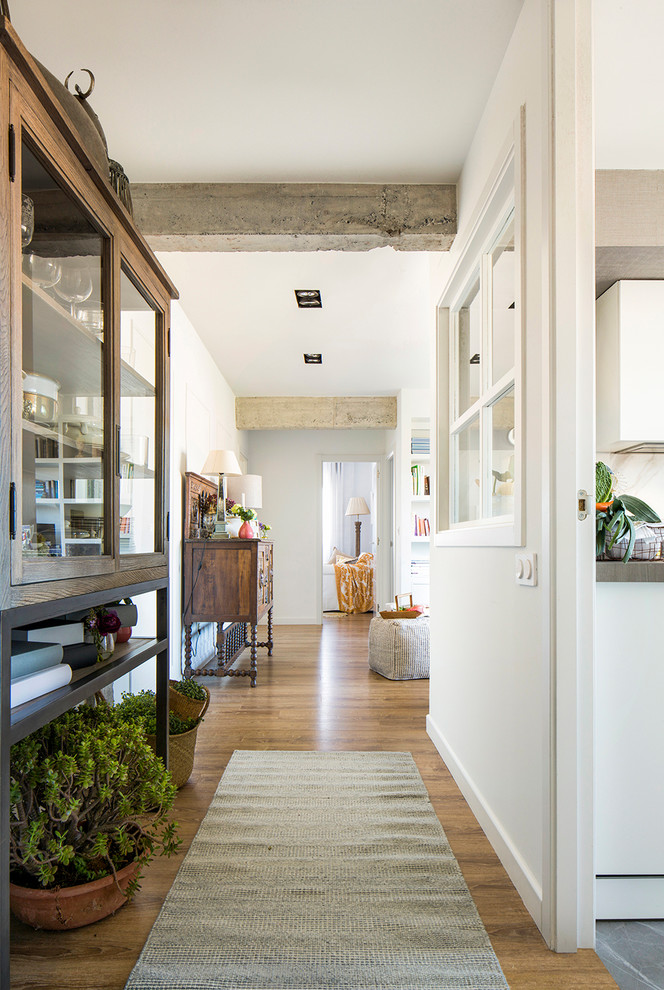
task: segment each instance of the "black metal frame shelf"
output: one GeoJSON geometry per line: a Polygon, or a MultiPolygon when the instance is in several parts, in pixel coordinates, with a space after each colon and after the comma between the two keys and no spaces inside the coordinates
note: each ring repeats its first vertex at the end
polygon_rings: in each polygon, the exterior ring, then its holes
{"type": "Polygon", "coordinates": [[[168,652],[168,577],[163,577],[40,603],[14,607],[0,612],[1,667],[0,674],[0,987],[10,987],[9,831],[10,825],[10,757],[11,745],[93,695],[99,690],[152,658],[156,658],[157,732],[157,752],[168,765],[169,657],[168,652]],[[103,604],[113,600],[142,595],[156,591],[156,637],[131,641],[118,647],[111,658],[78,674],[70,684],[14,709],[10,709],[11,671],[11,633],[14,628],[103,604]]]}

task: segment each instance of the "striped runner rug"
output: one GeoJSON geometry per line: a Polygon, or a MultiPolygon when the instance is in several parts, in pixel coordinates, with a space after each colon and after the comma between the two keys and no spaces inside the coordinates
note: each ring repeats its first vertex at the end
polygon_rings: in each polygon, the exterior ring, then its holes
{"type": "Polygon", "coordinates": [[[230,761],[208,811],[185,858],[126,987],[130,990],[329,990],[491,990],[508,987],[482,923],[410,753],[236,751],[230,761]]]}

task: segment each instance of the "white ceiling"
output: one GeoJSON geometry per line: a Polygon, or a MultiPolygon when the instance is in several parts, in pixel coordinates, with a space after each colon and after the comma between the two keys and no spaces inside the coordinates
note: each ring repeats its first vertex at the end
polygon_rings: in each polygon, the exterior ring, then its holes
{"type": "MultiPolygon", "coordinates": [[[[111,3],[70,0],[10,0],[13,24],[29,50],[62,80],[71,69],[84,66],[93,70],[98,84],[90,101],[104,127],[111,157],[121,162],[133,182],[170,181],[456,182],[523,0],[159,0],[115,0],[111,3]]],[[[427,255],[381,249],[369,253],[221,254],[163,254],[159,257],[180,290],[182,305],[236,394],[390,394],[402,387],[426,387],[429,383],[430,310],[427,255]],[[298,311],[294,288],[321,288],[323,311],[298,311]],[[304,350],[323,353],[323,367],[303,365],[304,350]]]]}
{"type": "Polygon", "coordinates": [[[474,131],[511,34],[523,0],[114,0],[110,3],[75,0],[10,0],[13,24],[29,50],[61,79],[78,66],[91,68],[98,82],[91,102],[105,128],[111,157],[122,163],[131,181],[282,181],[425,182],[456,181],[474,131]]]}
{"type": "Polygon", "coordinates": [[[180,290],[182,307],[206,344],[236,395],[349,395],[394,394],[401,388],[428,387],[430,375],[430,337],[433,319],[429,302],[429,257],[426,253],[404,252],[383,248],[363,253],[339,252],[263,253],[160,253],[159,257],[180,290]],[[323,309],[300,310],[296,304],[294,289],[320,289],[323,309]],[[303,352],[322,353],[323,365],[304,365],[303,352]]]}

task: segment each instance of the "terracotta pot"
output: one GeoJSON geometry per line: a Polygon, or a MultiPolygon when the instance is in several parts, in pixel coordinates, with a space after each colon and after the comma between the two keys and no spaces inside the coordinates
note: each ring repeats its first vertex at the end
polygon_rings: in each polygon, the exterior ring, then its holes
{"type": "Polygon", "coordinates": [[[12,912],[19,920],[36,929],[67,930],[85,926],[107,917],[126,903],[127,898],[124,892],[130,881],[138,874],[139,868],[136,863],[131,863],[117,872],[117,881],[110,875],[89,883],[49,890],[26,888],[10,882],[10,904],[12,912]]]}
{"type": "Polygon", "coordinates": [[[245,521],[240,528],[238,536],[243,539],[250,539],[254,538],[254,532],[252,527],[249,521],[245,521]]]}
{"type": "Polygon", "coordinates": [[[130,639],[132,632],[132,627],[122,627],[117,630],[116,637],[116,643],[122,643],[126,642],[130,639]]]}

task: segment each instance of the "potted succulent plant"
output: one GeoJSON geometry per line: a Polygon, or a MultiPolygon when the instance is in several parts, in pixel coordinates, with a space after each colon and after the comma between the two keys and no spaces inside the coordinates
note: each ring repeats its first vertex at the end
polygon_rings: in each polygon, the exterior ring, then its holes
{"type": "Polygon", "coordinates": [[[210,693],[208,688],[191,679],[179,681],[169,680],[169,710],[179,715],[194,718],[202,718],[209,705],[210,693]]]}
{"type": "Polygon", "coordinates": [[[156,854],[170,855],[178,848],[177,825],[167,819],[176,791],[163,765],[146,742],[140,727],[121,719],[115,709],[103,704],[95,708],[83,705],[60,716],[12,747],[10,790],[10,833],[11,905],[13,913],[32,927],[59,930],[84,926],[107,916],[125,903],[139,888],[140,871],[156,854]]]}
{"type": "MultiPolygon", "coordinates": [[[[191,716],[177,713],[169,704],[169,769],[173,782],[178,789],[184,785],[190,777],[193,767],[198,727],[203,718],[203,714],[207,707],[207,702],[199,715],[191,716]]],[[[121,702],[115,707],[120,718],[141,727],[151,748],[156,749],[156,697],[153,691],[145,690],[135,694],[123,693],[121,702]]]]}
{"type": "Polygon", "coordinates": [[[660,524],[661,519],[650,506],[637,497],[626,494],[616,495],[616,476],[604,462],[598,461],[596,465],[596,555],[598,559],[606,555],[621,557],[623,562],[627,562],[632,555],[637,537],[637,525],[642,524],[660,524]]]}

